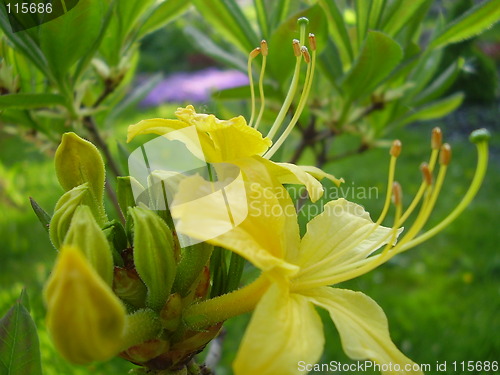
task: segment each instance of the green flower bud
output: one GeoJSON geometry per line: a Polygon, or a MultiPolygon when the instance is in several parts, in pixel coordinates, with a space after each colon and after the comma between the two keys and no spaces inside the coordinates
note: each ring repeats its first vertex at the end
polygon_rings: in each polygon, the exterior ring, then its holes
{"type": "Polygon", "coordinates": [[[91,209],[96,219],[100,225],[103,225],[107,220],[103,204],[103,200],[105,176],[105,168],[103,160],[97,148],[91,143],[81,138],[73,132],[63,134],[61,143],[58,148],[55,155],[55,166],[58,179],[62,187],[67,191],[72,189],[77,186],[88,183],[90,193],[85,202],[91,209]]]}
{"type": "Polygon", "coordinates": [[[176,272],[175,249],[172,234],[169,228],[163,220],[152,211],[141,207],[128,208],[133,221],[134,264],[139,275],[148,288],[147,305],[158,312],[163,307],[169,296],[176,272]]]}
{"type": "Polygon", "coordinates": [[[179,325],[181,320],[182,308],[182,299],[179,293],[175,293],[170,295],[168,300],[165,305],[160,312],[160,318],[163,328],[167,330],[172,332],[176,330],[179,325]]]}
{"type": "Polygon", "coordinates": [[[129,304],[136,308],[141,308],[145,306],[147,293],[147,289],[137,273],[134,269],[128,269],[119,267],[115,267],[114,274],[113,289],[116,295],[129,304]]]}
{"type": "Polygon", "coordinates": [[[69,361],[80,364],[107,360],[119,353],[122,348],[126,324],[125,308],[121,302],[86,260],[81,250],[71,246],[63,246],[53,271],[44,289],[44,297],[47,308],[47,327],[58,350],[69,361]]]}
{"type": "Polygon", "coordinates": [[[71,245],[76,247],[83,251],[88,261],[107,284],[111,286],[113,282],[113,259],[110,247],[105,235],[98,225],[89,207],[83,205],[76,208],[68,231],[64,241],[64,245],[71,245]]]}
{"type": "Polygon", "coordinates": [[[51,219],[49,229],[49,235],[52,243],[56,249],[59,249],[65,238],[69,228],[72,219],[76,209],[83,201],[88,192],[88,184],[83,184],[76,187],[67,192],[60,198],[56,204],[54,213],[51,219]]]}

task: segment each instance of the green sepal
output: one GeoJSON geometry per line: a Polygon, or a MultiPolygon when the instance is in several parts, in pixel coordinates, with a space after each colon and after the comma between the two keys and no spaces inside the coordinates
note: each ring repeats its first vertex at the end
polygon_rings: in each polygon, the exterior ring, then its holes
{"type": "Polygon", "coordinates": [[[34,199],[30,197],[30,203],[32,207],[32,208],[40,222],[43,226],[46,231],[48,232],[51,219],[51,217],[34,199]]]}
{"type": "Polygon", "coordinates": [[[134,263],[138,274],[146,285],[148,289],[147,305],[153,309],[158,311],[163,307],[169,296],[176,273],[175,248],[171,231],[164,221],[152,211],[141,207],[129,208],[129,212],[133,220],[133,227],[134,263]]]}
{"type": "Polygon", "coordinates": [[[105,235],[97,223],[89,207],[81,204],[75,211],[68,231],[64,241],[64,245],[72,245],[80,249],[85,255],[89,263],[109,286],[112,286],[113,280],[113,258],[109,244],[105,235]]]}
{"type": "Polygon", "coordinates": [[[136,205],[135,201],[132,187],[132,183],[139,183],[132,177],[128,176],[122,177],[121,176],[117,178],[117,196],[118,202],[123,213],[127,213],[128,207],[135,207],[136,205]]]}
{"type": "Polygon", "coordinates": [[[77,207],[81,205],[88,193],[89,188],[87,182],[70,190],[64,194],[61,197],[56,204],[53,216],[50,222],[49,231],[49,236],[52,243],[56,249],[59,249],[64,240],[70,226],[74,214],[77,207]]]}
{"type": "Polygon", "coordinates": [[[107,220],[104,208],[103,201],[105,177],[105,166],[102,158],[98,150],[92,143],[81,138],[75,133],[70,132],[63,134],[61,143],[57,149],[55,156],[55,166],[58,179],[62,187],[67,191],[72,189],[77,186],[88,183],[90,193],[85,202],[91,209],[99,225],[103,225],[107,220]]]}

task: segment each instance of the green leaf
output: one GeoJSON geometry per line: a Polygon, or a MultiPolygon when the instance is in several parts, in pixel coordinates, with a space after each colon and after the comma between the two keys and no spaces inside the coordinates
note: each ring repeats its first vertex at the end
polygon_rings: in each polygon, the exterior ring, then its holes
{"type": "Polygon", "coordinates": [[[80,0],[76,6],[63,15],[49,22],[39,26],[39,33],[41,48],[47,60],[52,73],[61,83],[63,78],[68,72],[72,65],[79,59],[83,57],[92,46],[97,38],[100,32],[105,3],[97,0],[80,0]]]}
{"type": "Polygon", "coordinates": [[[216,44],[202,32],[192,26],[188,26],[184,29],[184,33],[191,42],[194,45],[202,52],[218,61],[242,71],[246,71],[247,67],[246,60],[242,55],[229,52],[216,44]]]}
{"type": "Polygon", "coordinates": [[[41,375],[42,372],[38,336],[36,326],[27,309],[23,304],[21,297],[15,304],[0,320],[0,373],[8,375],[41,375]]]}
{"type": "Polygon", "coordinates": [[[66,105],[66,101],[64,97],[60,95],[56,94],[44,94],[29,93],[25,94],[9,94],[0,96],[0,109],[14,108],[15,109],[23,109],[36,108],[51,107],[57,105],[66,105]]]}
{"type": "Polygon", "coordinates": [[[240,50],[246,54],[259,45],[259,40],[252,28],[249,22],[242,12],[235,0],[193,0],[194,5],[207,21],[214,26],[217,31],[225,36],[229,41],[237,46],[240,50]]]}
{"type": "Polygon", "coordinates": [[[381,18],[386,5],[386,0],[371,0],[371,9],[369,19],[369,29],[378,29],[381,18]]]}
{"type": "Polygon", "coordinates": [[[400,127],[413,122],[418,121],[426,121],[435,119],[440,118],[444,116],[453,111],[460,106],[464,98],[464,94],[460,92],[452,95],[446,98],[416,109],[412,111],[413,112],[397,122],[396,126],[400,127]]]}
{"type": "Polygon", "coordinates": [[[371,12],[371,8],[373,4],[373,0],[355,0],[356,20],[357,34],[358,46],[360,46],[365,37],[367,31],[369,26],[369,17],[371,12]]]}
{"type": "Polygon", "coordinates": [[[283,22],[286,19],[290,5],[290,0],[275,0],[274,2],[273,0],[274,7],[271,13],[271,20],[270,22],[273,29],[283,22]]]}
{"type": "Polygon", "coordinates": [[[142,26],[139,33],[139,39],[147,34],[151,33],[164,26],[183,13],[191,4],[189,0],[167,0],[160,3],[155,7],[152,10],[150,15],[142,26]]]}
{"type": "Polygon", "coordinates": [[[345,23],[344,19],[337,6],[335,1],[325,0],[319,0],[318,2],[323,8],[328,21],[329,31],[330,35],[333,39],[339,51],[344,66],[349,66],[354,58],[352,47],[345,23]]]}
{"type": "Polygon", "coordinates": [[[16,33],[13,33],[11,28],[5,6],[0,6],[0,27],[4,32],[5,36],[9,39],[18,51],[28,58],[41,72],[48,73],[47,62],[36,41],[32,37],[28,31],[20,31],[16,33]]]}
{"type": "Polygon", "coordinates": [[[176,273],[176,263],[172,233],[166,224],[155,212],[145,208],[137,207],[133,207],[128,210],[133,220],[133,227],[134,263],[139,276],[146,285],[148,289],[148,296],[147,298],[148,306],[158,311],[162,308],[169,297],[176,273]]]}
{"type": "Polygon", "coordinates": [[[455,81],[459,74],[465,62],[464,58],[460,58],[459,60],[452,64],[441,74],[437,78],[433,79],[432,83],[426,88],[420,94],[416,96],[413,103],[417,106],[438,98],[446,92],[451,86],[455,81]]]}
{"type": "Polygon", "coordinates": [[[392,39],[383,33],[376,31],[369,31],[360,53],[352,68],[348,73],[341,87],[348,101],[354,100],[370,93],[397,67],[403,56],[403,52],[400,46],[392,39]]]}
{"type": "Polygon", "coordinates": [[[254,6],[256,11],[257,17],[258,22],[260,27],[262,37],[266,40],[269,36],[269,21],[267,17],[267,13],[265,4],[263,0],[254,0],[254,6]]]}
{"type": "Polygon", "coordinates": [[[382,28],[382,30],[391,36],[395,36],[415,15],[419,9],[427,0],[397,0],[394,4],[382,28]]]}
{"type": "Polygon", "coordinates": [[[48,232],[49,230],[49,226],[51,218],[51,216],[41,207],[38,204],[34,199],[30,197],[30,202],[33,209],[40,222],[43,226],[46,231],[48,232]]]}
{"type": "MultiPolygon", "coordinates": [[[[250,98],[250,85],[245,85],[217,91],[212,94],[212,98],[216,99],[229,100],[233,100],[237,99],[240,100],[244,100],[250,98]]],[[[268,85],[264,85],[263,87],[266,99],[272,98],[279,99],[280,95],[274,86],[268,85]]],[[[258,92],[258,85],[254,85],[254,89],[257,94],[258,92]]]]}
{"type": "Polygon", "coordinates": [[[500,20],[500,0],[489,0],[476,5],[460,17],[445,28],[430,44],[430,48],[434,49],[443,47],[449,44],[459,42],[474,37],[490,27],[500,20]]]}

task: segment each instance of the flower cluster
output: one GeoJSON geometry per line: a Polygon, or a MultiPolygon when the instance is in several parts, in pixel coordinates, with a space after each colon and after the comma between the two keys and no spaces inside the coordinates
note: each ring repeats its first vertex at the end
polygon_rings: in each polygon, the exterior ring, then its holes
{"type": "Polygon", "coordinates": [[[306,104],[314,73],[316,42],[313,34],[307,37],[309,48],[304,45],[307,20],[299,20],[301,39],[292,41],[297,67],[285,103],[266,137],[258,130],[265,102],[262,87],[262,79],[268,47],[265,41],[249,55],[250,78],[252,60],[262,54],[262,74],[259,83],[261,108],[257,114],[254,100],[249,123],[241,116],[223,121],[210,114],[197,113],[191,105],[176,110],[177,119],[150,119],[128,127],[128,141],[145,134],[156,134],[206,167],[207,174],[185,173],[184,159],[171,151],[179,168],[166,170],[157,162],[167,150],[162,148],[149,155],[141,146],[146,168],[144,175],[119,178],[117,195],[126,223],[108,219],[103,202],[104,164],[96,147],[72,133],[65,134],[56,155],[56,171],[65,193],[58,202],[50,223],[50,237],[60,255],[44,292],[48,311],[47,324],[57,348],[66,359],[79,364],[105,360],[118,355],[156,374],[184,373],[199,374],[201,370],[193,362],[194,356],[216,337],[225,319],[254,310],[234,364],[235,374],[303,374],[297,363],[316,363],[321,355],[324,343],[323,326],[315,307],[327,310],[338,330],[345,353],[355,360],[369,359],[380,364],[397,364],[415,374],[421,372],[391,341],[386,317],[377,303],[362,293],[335,287],[339,283],[362,275],[435,235],[460,214],[471,201],[481,185],[487,166],[487,132],[480,130],[471,136],[478,149],[478,166],[470,188],[456,208],[441,222],[429,230],[422,232],[438,199],[451,158],[451,146],[442,143],[441,130],[433,129],[430,161],[421,165],[422,183],[411,204],[403,210],[401,185],[395,181],[396,162],[401,152],[401,143],[395,140],[390,151],[388,186],[384,208],[375,222],[361,206],[341,198],[326,202],[321,213],[308,222],[306,235],[300,236],[295,205],[284,184],[299,184],[304,186],[312,202],[317,201],[323,194],[321,179],[326,178],[339,185],[343,181],[315,167],[270,161],[292,130],[306,104]],[[287,125],[283,126],[299,84],[300,67],[304,61],[307,65],[303,89],[294,114],[287,125]],[[262,273],[255,281],[238,289],[245,259],[262,273]],[[391,206],[391,198],[395,209],[394,220],[391,226],[382,225],[391,206]],[[418,207],[416,218],[407,230],[402,226],[418,207]]]}

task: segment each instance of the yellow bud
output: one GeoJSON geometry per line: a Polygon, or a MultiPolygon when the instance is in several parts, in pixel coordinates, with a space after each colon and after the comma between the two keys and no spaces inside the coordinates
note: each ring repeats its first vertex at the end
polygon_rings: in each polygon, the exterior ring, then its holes
{"type": "Polygon", "coordinates": [[[62,187],[67,191],[88,182],[89,190],[89,195],[86,203],[92,210],[99,224],[103,224],[107,219],[104,210],[103,199],[105,176],[105,168],[103,160],[97,148],[90,142],[81,138],[73,132],[63,134],[61,143],[57,149],[55,156],[55,168],[58,179],[62,187]]]}
{"type": "Polygon", "coordinates": [[[113,259],[110,247],[105,235],[97,223],[92,214],[91,210],[88,206],[82,205],[76,208],[68,231],[64,241],[64,245],[72,245],[80,249],[85,255],[89,263],[110,287],[113,282],[113,259]]]}
{"type": "Polygon", "coordinates": [[[126,318],[125,308],[121,302],[96,272],[89,264],[80,250],[71,246],[63,246],[51,276],[44,289],[44,297],[47,308],[47,316],[46,321],[47,327],[58,350],[66,359],[74,363],[81,364],[107,360],[119,353],[122,345],[126,318]]]}

